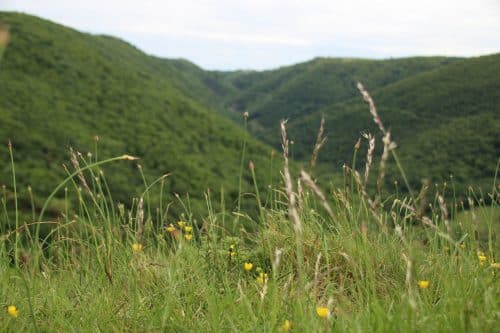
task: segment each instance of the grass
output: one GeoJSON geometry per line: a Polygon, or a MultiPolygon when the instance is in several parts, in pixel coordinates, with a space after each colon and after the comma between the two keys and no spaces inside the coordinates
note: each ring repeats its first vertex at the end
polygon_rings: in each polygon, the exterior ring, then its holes
{"type": "MultiPolygon", "coordinates": [[[[231,214],[222,202],[213,209],[216,199],[206,192],[206,214],[199,222],[191,217],[188,200],[178,199],[187,210],[180,221],[172,220],[168,213],[169,205],[155,206],[148,201],[149,193],[158,190],[162,192],[170,178],[162,177],[151,183],[144,182],[145,191],[127,207],[114,201],[99,166],[126,158],[122,156],[100,162],[90,161],[72,172],[55,190],[64,189],[67,202],[77,200],[77,207],[68,204],[57,219],[43,220],[43,214],[31,224],[18,223],[16,229],[1,230],[0,249],[0,331],[94,331],[117,332],[127,331],[224,332],[365,332],[369,331],[388,332],[487,332],[496,330],[500,314],[498,291],[499,264],[495,261],[498,227],[498,187],[495,183],[490,193],[478,194],[469,191],[467,204],[426,197],[422,192],[413,199],[371,194],[367,183],[356,170],[345,168],[345,187],[331,189],[325,196],[304,169],[297,181],[285,163],[284,174],[285,184],[275,184],[270,196],[261,198],[252,163],[250,167],[257,192],[245,194],[254,197],[259,206],[259,215],[242,210],[231,214]],[[42,223],[51,226],[48,236],[41,240],[33,236],[42,223]],[[241,221],[231,227],[225,227],[227,221],[241,221]]],[[[285,126],[283,122],[283,147],[288,150],[285,126]]],[[[4,196],[4,219],[10,217],[4,196]]]]}
{"type": "MultiPolygon", "coordinates": [[[[297,179],[288,163],[289,142],[286,133],[286,122],[282,122],[283,181],[264,192],[255,171],[261,164],[249,163],[254,193],[244,193],[242,186],[246,145],[245,136],[239,174],[238,204],[235,213],[227,209],[223,193],[216,199],[210,191],[205,192],[205,212],[198,221],[194,216],[189,196],[175,198],[184,211],[179,220],[172,220],[171,202],[166,195],[172,176],[164,175],[152,181],[139,169],[144,189],[126,205],[115,200],[102,168],[106,165],[136,158],[126,155],[98,160],[98,151],[87,157],[70,150],[72,169],[65,168],[67,176],[48,196],[42,205],[36,205],[30,190],[31,209],[26,212],[18,204],[16,168],[12,145],[8,146],[12,189],[3,188],[1,199],[0,238],[0,332],[90,331],[119,332],[125,331],[224,332],[372,332],[459,332],[494,331],[500,318],[498,287],[499,264],[496,260],[499,213],[497,179],[487,193],[468,191],[465,201],[444,201],[446,186],[436,188],[436,197],[428,198],[426,186],[409,198],[403,198],[397,193],[381,194],[386,162],[391,155],[399,163],[390,138],[367,92],[360,88],[384,136],[384,149],[377,177],[370,177],[374,151],[368,149],[363,177],[361,168],[354,168],[359,147],[355,150],[352,167],[344,167],[344,186],[333,186],[325,193],[305,169],[297,179]],[[253,199],[258,209],[245,211],[240,202],[243,197],[253,199]],[[46,214],[46,210],[54,201],[58,201],[59,214],[46,214]],[[377,180],[377,190],[373,194],[369,182],[377,180]]],[[[324,141],[322,125],[314,149],[315,159],[324,141]]],[[[278,163],[271,160],[271,169],[278,163]]]]}
{"type": "MultiPolygon", "coordinates": [[[[239,189],[245,192],[253,188],[250,173],[240,174],[242,141],[246,142],[244,164],[250,159],[258,166],[257,173],[264,189],[269,182],[262,177],[269,175],[265,163],[271,148],[255,140],[238,125],[213,111],[217,107],[208,100],[218,100],[204,84],[210,82],[211,74],[183,61],[160,59],[147,55],[125,42],[108,37],[85,34],[42,19],[18,13],[0,12],[0,21],[10,26],[10,42],[2,57],[0,67],[0,88],[2,95],[0,102],[0,132],[5,143],[10,137],[15,153],[18,204],[21,209],[30,209],[32,197],[36,208],[40,209],[45,199],[65,175],[61,164],[67,163],[69,146],[86,156],[91,152],[94,161],[126,153],[141,157],[139,170],[136,163],[107,164],[103,169],[115,200],[128,203],[130,197],[139,196],[143,188],[143,176],[149,183],[161,174],[170,173],[174,175],[166,185],[164,196],[174,202],[169,211],[179,214],[184,211],[176,202],[173,192],[184,198],[189,191],[192,214],[202,215],[205,207],[203,191],[210,187],[214,195],[225,194],[227,207],[249,208],[249,201],[238,197],[239,189]],[[32,193],[27,192],[28,185],[32,187],[32,193]]],[[[47,209],[48,214],[59,211],[65,197],[59,194],[47,209]]],[[[0,173],[0,184],[12,184],[11,175],[6,164],[0,173]]],[[[159,201],[154,192],[147,201],[151,206],[159,201]]],[[[6,144],[0,146],[0,155],[8,156],[8,150],[6,144]]],[[[4,39],[0,25],[0,54],[4,39]]]]}
{"type": "MultiPolygon", "coordinates": [[[[318,208],[318,202],[306,192],[299,213],[302,224],[301,243],[293,242],[298,236],[286,215],[286,209],[264,209],[265,219],[255,233],[249,234],[242,230],[232,234],[217,226],[223,212],[209,214],[201,226],[185,222],[193,228],[191,241],[184,238],[188,234],[177,225],[175,233],[148,226],[153,217],[145,215],[144,233],[138,236],[140,212],[131,212],[128,219],[118,213],[103,221],[96,207],[86,206],[90,215],[68,217],[58,222],[51,242],[41,249],[34,243],[21,249],[20,266],[9,265],[10,238],[2,238],[0,285],[2,307],[0,331],[213,331],[278,331],[286,319],[292,323],[292,332],[349,331],[493,331],[498,320],[498,268],[494,267],[493,243],[474,239],[474,223],[465,223],[457,229],[452,238],[444,237],[444,228],[431,229],[412,225],[413,219],[407,211],[389,222],[401,226],[387,234],[381,233],[362,199],[344,202],[339,192],[333,202],[337,218],[334,222],[318,208]],[[16,319],[6,313],[8,305],[15,305],[20,313],[16,319]],[[316,307],[327,307],[330,318],[319,318],[316,307]],[[417,287],[420,280],[430,281],[427,290],[417,287]],[[251,272],[243,269],[246,262],[254,264],[251,272]],[[482,251],[487,259],[481,263],[477,251],[482,251]],[[303,256],[301,265],[297,260],[298,246],[303,256]],[[268,279],[258,279],[261,272],[267,274],[268,279]]],[[[491,229],[496,221],[482,217],[477,222],[491,229]]],[[[399,213],[396,207],[389,213],[380,212],[388,223],[392,213],[399,213]]]]}

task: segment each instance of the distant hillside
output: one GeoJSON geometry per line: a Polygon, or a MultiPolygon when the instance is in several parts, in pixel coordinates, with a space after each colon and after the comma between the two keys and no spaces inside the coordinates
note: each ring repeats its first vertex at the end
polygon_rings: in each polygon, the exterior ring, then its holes
{"type": "MultiPolygon", "coordinates": [[[[228,199],[227,206],[233,209],[238,193],[238,179],[243,137],[248,141],[248,158],[254,160],[258,170],[269,176],[267,161],[270,149],[253,139],[232,122],[223,118],[211,109],[218,108],[217,96],[223,96],[229,88],[220,86],[215,73],[206,72],[185,60],[166,60],[149,56],[123,41],[110,37],[85,34],[39,18],[15,13],[0,13],[0,21],[11,26],[11,41],[0,67],[0,138],[4,143],[0,149],[3,159],[0,175],[0,182],[11,189],[10,169],[6,143],[9,138],[13,141],[19,190],[27,206],[27,185],[32,184],[37,205],[64,177],[63,162],[69,166],[68,148],[72,147],[84,153],[92,152],[95,157],[104,158],[127,153],[139,157],[148,182],[167,172],[174,173],[166,183],[166,192],[171,199],[174,192],[184,196],[189,191],[193,209],[204,204],[203,192],[209,187],[217,192],[223,187],[228,199]],[[98,135],[97,152],[93,137],[98,135]]],[[[119,200],[129,202],[131,196],[142,192],[144,187],[135,163],[120,162],[104,168],[109,184],[119,200]]],[[[245,160],[244,189],[250,189],[250,177],[245,160]]],[[[171,211],[181,210],[175,204],[171,211]]]]}
{"type": "MultiPolygon", "coordinates": [[[[410,76],[380,87],[360,78],[360,82],[368,82],[366,87],[372,87],[371,92],[385,125],[392,130],[393,136],[399,146],[400,155],[414,187],[420,187],[422,179],[426,178],[433,181],[447,180],[451,174],[463,191],[468,184],[477,185],[492,186],[497,161],[500,156],[500,89],[500,54],[461,60],[410,76]]],[[[320,155],[321,161],[331,163],[337,167],[351,161],[354,144],[362,131],[370,131],[380,137],[379,132],[373,123],[367,105],[358,96],[322,107],[312,112],[303,112],[290,117],[290,131],[295,140],[295,156],[299,159],[307,158],[315,140],[315,136],[321,115],[325,116],[329,141],[320,155]]],[[[268,142],[273,142],[273,124],[267,124],[268,131],[262,136],[268,142]]],[[[353,94],[359,95],[354,86],[350,88],[353,94]]],[[[383,146],[379,140],[378,147],[383,146]]]]}
{"type": "Polygon", "coordinates": [[[229,81],[238,91],[227,100],[228,108],[240,112],[249,111],[251,115],[250,124],[251,128],[256,135],[267,139],[275,133],[279,126],[279,121],[286,118],[295,119],[317,111],[326,106],[353,98],[358,96],[355,85],[357,81],[363,81],[367,88],[372,89],[378,88],[411,76],[418,73],[427,71],[457,61],[457,58],[431,57],[433,58],[414,58],[394,59],[381,61],[360,59],[338,59],[320,58],[307,62],[270,71],[248,73],[242,72],[229,76],[229,81]]]}
{"type": "MultiPolygon", "coordinates": [[[[268,71],[240,71],[228,72],[206,71],[186,60],[163,59],[146,55],[135,47],[114,37],[85,34],[39,18],[15,13],[0,13],[0,21],[11,25],[12,39],[0,66],[0,138],[7,142],[9,137],[14,144],[18,183],[25,207],[29,205],[26,188],[32,184],[37,206],[65,175],[61,163],[69,164],[68,147],[103,158],[126,153],[139,156],[148,182],[167,172],[174,173],[166,184],[166,194],[190,193],[193,209],[204,204],[203,192],[209,187],[217,193],[223,187],[229,208],[234,208],[238,193],[238,177],[243,138],[249,142],[247,157],[256,163],[260,186],[264,189],[270,180],[269,147],[252,138],[241,129],[243,111],[250,112],[249,129],[257,138],[279,149],[279,120],[289,118],[289,133],[294,142],[290,154],[299,161],[306,161],[311,153],[321,116],[325,115],[328,141],[320,154],[319,170],[325,179],[341,171],[341,164],[351,162],[354,144],[362,132],[369,131],[380,136],[354,84],[360,80],[373,95],[386,126],[391,129],[412,186],[418,188],[423,178],[438,181],[447,180],[452,173],[461,191],[469,184],[490,186],[500,152],[500,123],[498,119],[500,100],[500,55],[471,58],[424,57],[382,60],[318,58],[304,63],[268,71]],[[93,138],[98,135],[97,147],[93,138]]],[[[125,202],[142,191],[143,185],[135,164],[126,162],[104,167],[109,183],[118,199],[125,202]]],[[[6,145],[1,145],[0,150],[4,159],[0,174],[0,182],[11,188],[11,178],[6,145]]],[[[252,191],[248,170],[244,172],[243,189],[252,191]]],[[[172,212],[180,213],[180,206],[174,206],[172,212]]],[[[387,182],[397,179],[392,172],[387,182]]],[[[379,154],[381,141],[376,145],[379,154]]]]}

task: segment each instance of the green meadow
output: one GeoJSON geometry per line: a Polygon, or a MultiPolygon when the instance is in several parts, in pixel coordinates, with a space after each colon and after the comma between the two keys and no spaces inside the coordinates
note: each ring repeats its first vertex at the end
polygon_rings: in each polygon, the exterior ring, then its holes
{"type": "Polygon", "coordinates": [[[473,58],[416,58],[381,60],[318,58],[306,63],[262,72],[243,71],[229,72],[206,71],[185,60],[156,59],[114,37],[86,34],[25,14],[0,12],[0,135],[5,144],[0,147],[1,164],[0,223],[0,332],[494,332],[499,330],[500,219],[499,192],[500,151],[498,111],[500,104],[499,54],[473,58]]]}

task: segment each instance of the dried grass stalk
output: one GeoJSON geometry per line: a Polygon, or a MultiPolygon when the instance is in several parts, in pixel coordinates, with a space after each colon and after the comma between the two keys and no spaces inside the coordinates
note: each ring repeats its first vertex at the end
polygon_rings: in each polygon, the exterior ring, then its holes
{"type": "Polygon", "coordinates": [[[79,154],[72,149],[74,148],[70,148],[70,160],[72,164],[74,169],[79,173],[77,174],[81,184],[87,193],[92,197],[93,197],[93,193],[88,185],[85,178],[83,174],[80,170],[81,170],[80,163],[79,165],[77,154],[79,154]]]}
{"type": "Polygon", "coordinates": [[[375,104],[372,98],[361,83],[359,81],[357,84],[358,91],[359,90],[362,95],[364,100],[369,104],[369,110],[372,116],[374,121],[378,126],[382,133],[385,135],[387,131],[386,130],[380,117],[375,106],[375,104]]]}
{"type": "Polygon", "coordinates": [[[312,179],[310,175],[306,172],[302,170],[301,169],[300,178],[304,183],[304,184],[312,190],[320,200],[321,203],[325,210],[327,211],[331,218],[335,220],[335,218],[333,212],[330,207],[327,201],[325,196],[321,190],[312,179]]]}
{"type": "Polygon", "coordinates": [[[422,187],[415,201],[419,203],[419,205],[417,210],[417,214],[421,217],[424,213],[427,205],[427,196],[429,188],[429,180],[424,180],[423,183],[422,187]]]}
{"type": "Polygon", "coordinates": [[[366,189],[365,185],[361,179],[360,173],[355,170],[353,170],[353,172],[354,178],[362,195],[368,204],[370,212],[384,232],[387,233],[387,228],[384,224],[384,222],[382,216],[378,213],[377,209],[378,207],[377,202],[371,199],[366,191],[366,189]]]}
{"type": "Polygon", "coordinates": [[[384,135],[383,140],[384,148],[379,167],[379,174],[377,180],[377,190],[380,194],[381,187],[382,187],[385,176],[386,166],[390,151],[396,148],[397,146],[393,141],[392,143],[390,133],[389,131],[384,135]]]}
{"type": "Polygon", "coordinates": [[[302,210],[303,204],[303,193],[304,195],[301,178],[298,178],[297,181],[297,206],[300,212],[301,208],[302,210]]]}
{"type": "Polygon", "coordinates": [[[437,226],[433,223],[431,219],[426,216],[423,216],[419,214],[416,208],[415,208],[411,205],[402,201],[396,199],[395,203],[397,203],[402,207],[406,209],[411,212],[416,219],[420,221],[425,225],[430,227],[437,230],[437,226]]]}
{"type": "Polygon", "coordinates": [[[416,310],[417,306],[414,297],[412,285],[413,281],[412,275],[413,269],[413,264],[411,259],[404,253],[402,253],[402,257],[406,262],[407,269],[406,267],[406,283],[408,291],[408,295],[409,299],[408,300],[409,304],[413,310],[416,310]]]}
{"type": "Polygon", "coordinates": [[[364,187],[366,187],[366,183],[367,184],[371,166],[372,166],[375,147],[375,137],[373,136],[369,133],[363,133],[362,136],[366,139],[368,140],[369,144],[367,152],[365,168],[364,181],[364,187]]]}
{"type": "Polygon", "coordinates": [[[281,258],[283,253],[283,249],[277,248],[276,247],[272,264],[273,270],[273,272],[278,272],[279,267],[281,262],[281,258]]]}
{"type": "Polygon", "coordinates": [[[137,157],[125,154],[126,155],[122,155],[120,158],[124,160],[137,160],[140,158],[138,157],[137,157]]]}
{"type": "MultiPolygon", "coordinates": [[[[389,152],[397,147],[395,143],[390,139],[390,133],[386,130],[380,117],[375,106],[375,104],[372,98],[361,83],[359,81],[356,86],[362,95],[364,100],[369,104],[369,110],[372,116],[374,121],[377,125],[384,136],[384,146],[388,149],[383,151],[387,153],[382,160],[383,163],[382,168],[383,173],[379,174],[378,184],[382,184],[383,179],[385,175],[385,162],[387,161],[389,152]]],[[[396,154],[393,151],[393,155],[395,159],[399,169],[402,175],[411,197],[414,198],[413,193],[408,181],[405,173],[398,161],[396,154]]],[[[379,193],[380,191],[380,185],[379,188],[379,193]]]]}
{"type": "Polygon", "coordinates": [[[322,147],[326,142],[327,140],[324,136],[324,128],[325,120],[323,116],[321,119],[320,126],[313,151],[310,162],[310,166],[311,170],[315,167],[319,152],[322,147]]]}
{"type": "Polygon", "coordinates": [[[319,280],[320,266],[321,262],[322,254],[320,251],[317,256],[315,264],[314,279],[314,285],[317,289],[317,287],[319,284],[319,280]]]}
{"type": "Polygon", "coordinates": [[[452,232],[449,220],[449,216],[447,207],[443,197],[440,195],[438,195],[438,201],[440,208],[442,216],[448,235],[451,235],[452,232]]]}
{"type": "Polygon", "coordinates": [[[282,139],[282,144],[284,163],[283,175],[284,179],[286,193],[289,200],[289,206],[288,213],[289,217],[292,222],[295,232],[300,233],[302,232],[302,227],[300,219],[298,213],[296,205],[296,197],[293,191],[293,186],[289,169],[289,162],[288,158],[289,146],[289,142],[287,138],[286,129],[286,120],[282,120],[280,124],[282,139]]]}
{"type": "Polygon", "coordinates": [[[137,232],[136,236],[138,242],[142,239],[142,236],[144,228],[144,201],[142,195],[139,200],[137,214],[137,232]]]}

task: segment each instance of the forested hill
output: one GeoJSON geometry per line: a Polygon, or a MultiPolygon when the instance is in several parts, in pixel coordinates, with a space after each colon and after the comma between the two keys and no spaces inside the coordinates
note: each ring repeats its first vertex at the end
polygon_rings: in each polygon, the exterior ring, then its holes
{"type": "MultiPolygon", "coordinates": [[[[91,152],[93,159],[128,154],[139,156],[148,182],[169,171],[173,174],[166,183],[165,193],[190,193],[193,206],[204,206],[203,192],[209,187],[217,192],[223,187],[230,207],[234,208],[238,195],[240,162],[243,138],[248,141],[247,159],[243,163],[243,191],[251,189],[251,178],[246,166],[249,159],[253,159],[260,174],[259,186],[265,187],[270,181],[270,148],[256,139],[279,149],[279,120],[289,118],[289,133],[294,144],[290,151],[295,159],[305,161],[310,157],[321,116],[325,116],[328,142],[320,154],[320,169],[339,173],[343,163],[351,163],[354,144],[362,132],[369,131],[380,136],[355,85],[360,80],[372,94],[380,114],[399,146],[398,150],[413,187],[419,187],[422,179],[447,180],[452,173],[462,189],[469,185],[491,185],[500,151],[500,123],[498,119],[500,98],[500,55],[470,58],[426,57],[381,60],[317,58],[308,62],[267,71],[206,71],[186,60],[153,57],[114,37],[85,34],[49,21],[18,13],[0,13],[0,21],[11,26],[11,41],[0,65],[0,139],[13,141],[18,183],[23,203],[28,205],[27,186],[32,185],[37,206],[65,175],[62,163],[69,165],[68,148],[72,147],[84,153],[91,152]],[[241,128],[243,112],[250,112],[249,129],[255,140],[241,128]]],[[[126,201],[143,190],[143,183],[134,162],[123,162],[104,167],[110,186],[120,201],[126,201]]],[[[4,159],[0,181],[11,189],[11,174],[6,144],[0,147],[4,159]]],[[[378,140],[377,154],[382,146],[378,140]]],[[[366,144],[359,154],[365,154],[366,144]]]]}
{"type": "MultiPolygon", "coordinates": [[[[500,70],[500,54],[463,60],[426,72],[418,74],[386,86],[371,91],[378,106],[379,112],[387,127],[392,130],[394,138],[399,146],[399,153],[414,187],[420,187],[422,178],[437,182],[446,181],[452,175],[462,191],[469,185],[492,186],[500,151],[500,78],[497,74],[500,70]]],[[[306,139],[313,136],[321,115],[325,115],[330,142],[326,145],[322,155],[322,160],[339,164],[345,161],[349,161],[352,154],[352,143],[356,141],[361,131],[370,131],[375,134],[379,133],[374,125],[365,105],[360,97],[345,102],[335,103],[320,109],[313,113],[293,118],[290,125],[295,131],[297,145],[296,152],[298,157],[305,157],[313,139],[306,139]]]]}
{"type": "MultiPolygon", "coordinates": [[[[0,182],[12,190],[11,171],[7,149],[8,138],[13,143],[18,185],[23,205],[29,205],[27,186],[32,185],[37,206],[64,177],[63,162],[70,167],[68,149],[72,147],[86,155],[90,151],[94,160],[125,154],[138,156],[148,183],[168,172],[172,173],[165,185],[165,193],[179,193],[182,197],[189,191],[192,206],[205,206],[203,192],[210,187],[215,193],[224,187],[228,208],[233,208],[237,198],[242,143],[244,139],[248,141],[247,159],[253,159],[258,170],[268,175],[269,148],[253,139],[236,124],[213,111],[218,104],[215,96],[223,96],[225,89],[220,88],[212,73],[205,72],[194,65],[183,60],[166,60],[149,56],[123,41],[107,36],[92,36],[36,17],[15,13],[0,13],[0,21],[10,25],[11,40],[0,65],[0,138],[4,143],[0,149],[3,159],[0,176],[0,182]]],[[[118,200],[125,202],[145,189],[135,162],[117,162],[104,168],[109,184],[118,200]]],[[[245,160],[243,191],[250,188],[250,175],[245,160]]]]}
{"type": "MultiPolygon", "coordinates": [[[[227,107],[237,111],[250,110],[250,129],[259,138],[278,148],[280,139],[276,137],[278,120],[284,118],[289,119],[290,134],[294,142],[293,152],[296,159],[307,160],[315,140],[321,117],[325,116],[328,141],[320,155],[320,161],[327,163],[330,169],[339,169],[343,163],[349,164],[352,159],[354,144],[363,132],[369,131],[381,137],[356,87],[356,82],[361,81],[372,94],[386,127],[390,128],[399,146],[398,150],[413,187],[420,188],[423,179],[439,182],[446,181],[452,175],[462,191],[469,185],[492,186],[497,162],[500,155],[500,66],[500,54],[473,58],[447,58],[439,57],[380,60],[332,59],[318,59],[305,63],[272,71],[234,74],[228,79],[240,91],[227,101],[227,107]]],[[[381,148],[383,143],[379,140],[377,147],[381,148]]]]}
{"type": "Polygon", "coordinates": [[[259,72],[239,72],[226,75],[228,80],[236,90],[226,102],[229,108],[235,111],[249,111],[252,115],[250,122],[251,127],[257,135],[265,137],[270,127],[277,128],[280,119],[289,118],[294,119],[317,111],[321,108],[331,104],[347,100],[358,96],[355,86],[357,81],[362,81],[368,87],[372,89],[384,86],[419,73],[434,69],[458,60],[458,58],[435,57],[423,58],[418,57],[378,61],[374,60],[338,58],[318,58],[311,61],[274,70],[259,72]]]}

